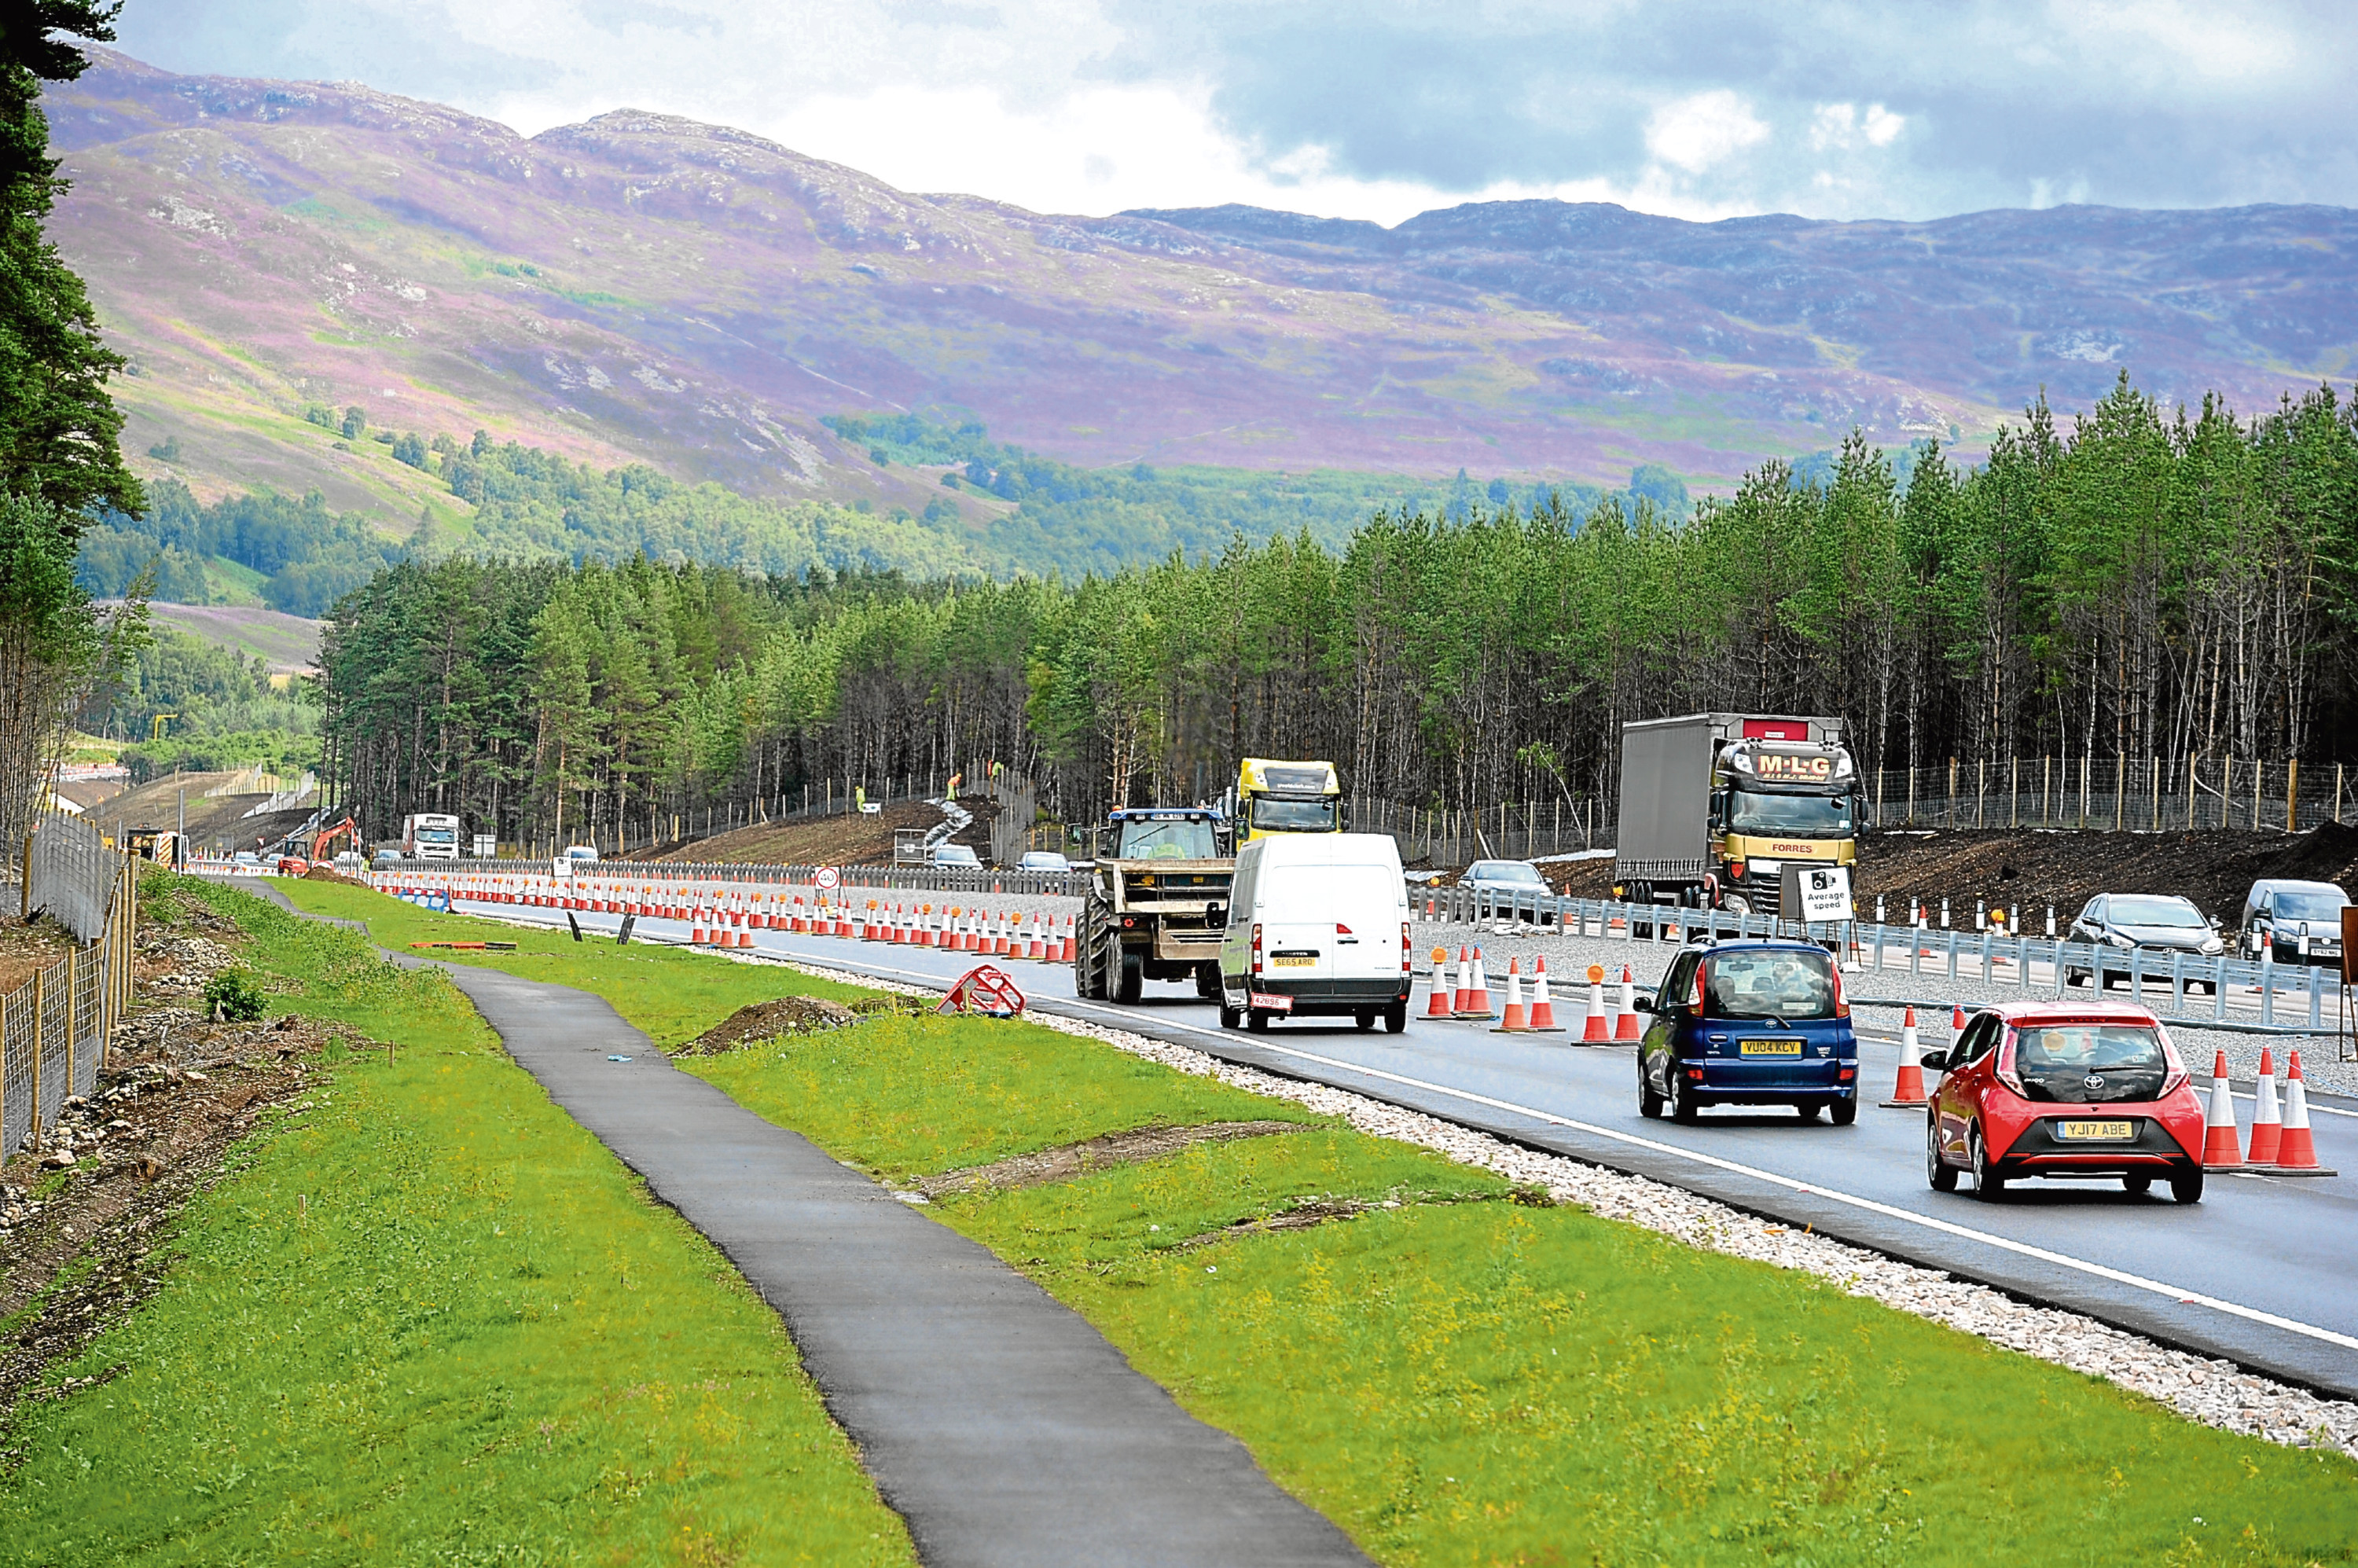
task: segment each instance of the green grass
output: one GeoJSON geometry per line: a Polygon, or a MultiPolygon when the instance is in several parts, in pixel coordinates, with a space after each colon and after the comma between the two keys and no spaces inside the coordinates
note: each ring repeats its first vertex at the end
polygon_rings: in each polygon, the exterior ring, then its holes
{"type": "Polygon", "coordinates": [[[519,1070],[444,976],[392,969],[349,935],[291,918],[244,893],[151,879],[150,900],[207,902],[247,926],[251,961],[302,989],[293,1005],[402,1044],[398,1058],[334,1050],[307,1112],[273,1119],[235,1148],[223,1179],[190,1202],[167,1247],[177,1257],[157,1295],[54,1376],[117,1374],[63,1400],[27,1402],[4,1442],[23,1462],[0,1473],[0,1562],[40,1564],[211,1563],[296,1559],[344,1563],[911,1563],[911,1545],[827,1417],[776,1319],[708,1244],[665,1207],[519,1070]]]}
{"type": "Polygon", "coordinates": [[[803,1131],[829,1151],[897,1182],[1134,1128],[1247,1119],[1319,1120],[1303,1108],[1170,1071],[1133,1056],[1044,1028],[984,1019],[890,1016],[850,1029],[763,1042],[723,1056],[678,1059],[677,1065],[708,1079],[759,1114],[803,1131]]]}
{"type": "MultiPolygon", "coordinates": [[[[981,1241],[1079,1311],[1190,1411],[1244,1439],[1272,1475],[1388,1563],[1988,1562],[1993,1547],[2019,1561],[2154,1564],[2351,1563],[2358,1535],[2358,1465],[2187,1424],[2136,1395],[1848,1295],[1814,1277],[1704,1252],[1579,1210],[1503,1203],[1504,1183],[1414,1149],[1323,1122],[1301,1133],[1217,1144],[1029,1190],[937,1198],[927,1212],[981,1241]],[[1316,1198],[1370,1206],[1313,1229],[1212,1234],[1316,1198]]],[[[1018,1023],[901,1020],[684,1063],[754,1109],[851,1162],[899,1180],[1140,1124],[1302,1116],[1300,1109],[1167,1071],[1100,1044],[1018,1023]]]]}
{"type": "Polygon", "coordinates": [[[781,967],[750,965],[682,948],[634,943],[626,946],[588,933],[578,945],[566,931],[549,932],[470,916],[440,914],[364,888],[335,883],[287,880],[276,884],[298,908],[336,917],[366,921],[373,940],[391,950],[406,951],[415,941],[514,941],[515,953],[436,951],[427,955],[438,960],[497,968],[522,978],[572,987],[601,996],[659,1045],[672,1047],[693,1038],[741,1007],[785,995],[810,995],[846,1002],[874,995],[869,989],[817,979],[781,967]]]}

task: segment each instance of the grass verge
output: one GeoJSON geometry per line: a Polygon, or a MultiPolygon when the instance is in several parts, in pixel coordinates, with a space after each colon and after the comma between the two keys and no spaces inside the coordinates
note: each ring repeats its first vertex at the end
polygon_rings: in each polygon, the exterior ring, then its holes
{"type": "Polygon", "coordinates": [[[0,1561],[46,1564],[246,1562],[268,1557],[403,1563],[911,1563],[911,1545],[819,1402],[778,1323],[721,1257],[546,1099],[443,976],[387,967],[356,935],[290,917],[251,895],[193,881],[154,879],[149,898],[203,901],[246,929],[249,961],[294,988],[292,1006],[402,1047],[396,1056],[330,1048],[326,1080],[308,1104],[237,1145],[219,1182],[189,1204],[168,1246],[178,1255],[155,1296],[50,1379],[99,1379],[62,1398],[27,1400],[0,1444],[0,1561]]]}
{"type": "MultiPolygon", "coordinates": [[[[1503,1183],[1425,1152],[1323,1122],[1299,1133],[1213,1144],[1047,1185],[937,1198],[928,1212],[989,1246],[1081,1313],[1195,1414],[1242,1437],[1271,1473],[1388,1563],[1985,1562],[1994,1541],[2038,1561],[2140,1564],[2350,1563],[2358,1536],[2358,1465],[2190,1424],[2139,1396],[1844,1293],[1814,1277],[1712,1254],[1578,1210],[1509,1204],[1503,1183]],[[1353,1215],[1289,1230],[1285,1216],[1353,1215]]],[[[1163,1069],[1096,1043],[1015,1022],[896,1019],[679,1064],[841,1157],[899,1181],[1138,1125],[1303,1116],[1297,1108],[1163,1069]]]]}
{"type": "Polygon", "coordinates": [[[413,942],[502,940],[517,944],[514,952],[435,951],[429,956],[438,960],[497,968],[522,978],[572,987],[601,996],[659,1045],[668,1047],[687,1042],[743,1006],[791,993],[848,1002],[875,994],[871,990],[817,979],[781,967],[747,965],[680,947],[638,943],[620,946],[610,937],[590,936],[577,944],[566,931],[550,932],[465,915],[438,914],[362,887],[287,879],[275,884],[300,909],[340,918],[365,920],[375,941],[390,949],[406,952],[413,942]]]}

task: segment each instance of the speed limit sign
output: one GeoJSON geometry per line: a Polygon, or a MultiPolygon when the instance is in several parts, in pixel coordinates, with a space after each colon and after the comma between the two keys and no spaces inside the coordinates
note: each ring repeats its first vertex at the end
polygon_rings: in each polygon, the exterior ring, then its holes
{"type": "Polygon", "coordinates": [[[830,891],[835,889],[839,885],[840,878],[838,871],[831,867],[824,867],[817,871],[814,879],[815,885],[818,890],[830,891]]]}

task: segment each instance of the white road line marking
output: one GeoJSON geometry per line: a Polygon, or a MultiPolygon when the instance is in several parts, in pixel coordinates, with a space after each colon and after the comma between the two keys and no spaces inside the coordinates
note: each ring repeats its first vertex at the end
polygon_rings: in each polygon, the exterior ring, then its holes
{"type": "MultiPolygon", "coordinates": [[[[2175,1304],[2193,1304],[2358,1352],[2358,1337],[2314,1325],[1893,1206],[1695,1151],[1451,1087],[1276,1044],[1266,1039],[1237,1040],[1226,1031],[1080,1000],[1057,998],[1054,1000],[1116,1017],[1179,1029],[1388,1082],[1438,1094],[1695,1162],[1808,1195],[1824,1198],[1867,1212],[2064,1268],[2166,1298],[2175,1304]]],[[[920,981],[939,982],[940,976],[871,963],[856,964],[872,972],[920,981]]],[[[825,963],[822,957],[788,954],[825,963]]]]}

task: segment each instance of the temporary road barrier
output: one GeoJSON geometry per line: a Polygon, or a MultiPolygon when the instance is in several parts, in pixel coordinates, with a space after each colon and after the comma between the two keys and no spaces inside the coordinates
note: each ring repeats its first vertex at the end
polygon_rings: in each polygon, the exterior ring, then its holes
{"type": "Polygon", "coordinates": [[[1528,1033],[1528,1025],[1519,959],[1511,957],[1508,980],[1508,1000],[1504,1014],[1498,1028],[1492,1032],[1506,1033],[1528,1033]]]}
{"type": "Polygon", "coordinates": [[[2224,1053],[2223,1048],[2216,1054],[2213,1087],[2206,1119],[2206,1130],[2202,1163],[2207,1169],[2237,1170],[2243,1165],[2238,1128],[2230,1090],[2224,1053]]]}
{"type": "Polygon", "coordinates": [[[2249,1162],[2255,1165],[2277,1163],[2280,1156],[2281,1122],[2271,1048],[2263,1044],[2255,1087],[2255,1106],[2248,1152],[2249,1162]]]}
{"type": "Polygon", "coordinates": [[[1900,1057],[1892,1098],[1879,1103],[1886,1108],[1922,1108],[1929,1104],[1920,1062],[1919,1031],[1915,1009],[1911,1006],[1906,1010],[1903,1022],[1900,1057]]]}

